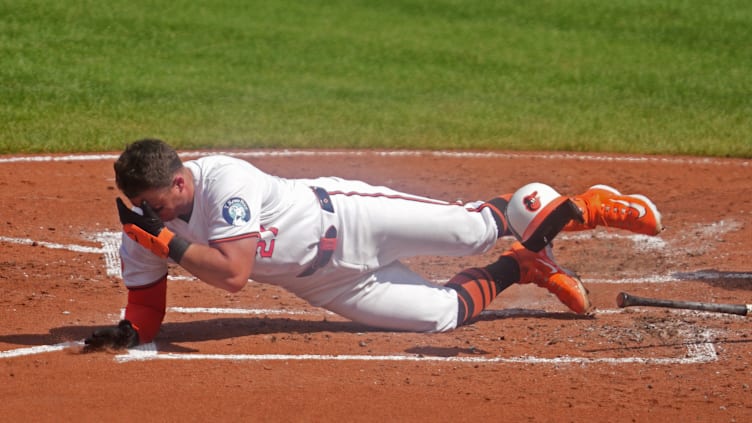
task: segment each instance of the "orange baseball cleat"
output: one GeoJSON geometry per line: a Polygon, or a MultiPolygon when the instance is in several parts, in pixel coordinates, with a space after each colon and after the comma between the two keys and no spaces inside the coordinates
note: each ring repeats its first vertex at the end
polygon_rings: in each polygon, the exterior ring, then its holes
{"type": "Polygon", "coordinates": [[[605,185],[593,185],[585,193],[571,198],[575,204],[583,211],[584,223],[572,221],[563,229],[570,231],[592,229],[599,225],[627,230],[635,233],[653,236],[659,234],[664,228],[661,222],[661,215],[654,203],[644,195],[635,194],[629,195],[624,195],[612,187],[605,185]]]}
{"type": "Polygon", "coordinates": [[[555,262],[550,244],[538,253],[528,250],[519,242],[515,242],[509,250],[502,254],[502,256],[512,256],[517,262],[520,269],[520,279],[518,283],[534,283],[556,295],[558,299],[573,311],[579,314],[586,314],[594,309],[588,297],[588,293],[579,278],[573,273],[561,267],[555,262]]]}

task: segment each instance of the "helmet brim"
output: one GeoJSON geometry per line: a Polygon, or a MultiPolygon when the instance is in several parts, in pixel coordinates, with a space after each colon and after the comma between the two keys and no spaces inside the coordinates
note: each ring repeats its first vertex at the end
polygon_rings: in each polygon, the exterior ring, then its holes
{"type": "Polygon", "coordinates": [[[572,219],[582,220],[582,213],[572,200],[565,196],[561,196],[548,203],[534,218],[527,227],[524,233],[519,237],[522,244],[528,249],[532,251],[537,252],[545,248],[572,219]]]}

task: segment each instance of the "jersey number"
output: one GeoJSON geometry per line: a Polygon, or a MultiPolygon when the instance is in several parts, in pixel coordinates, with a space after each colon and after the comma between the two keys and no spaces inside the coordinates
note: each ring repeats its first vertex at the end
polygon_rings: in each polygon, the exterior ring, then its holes
{"type": "Polygon", "coordinates": [[[261,230],[261,238],[257,244],[257,255],[261,257],[268,258],[272,257],[274,250],[275,242],[275,238],[278,233],[278,228],[265,229],[262,225],[261,230]],[[262,238],[269,238],[268,240],[262,238]]]}

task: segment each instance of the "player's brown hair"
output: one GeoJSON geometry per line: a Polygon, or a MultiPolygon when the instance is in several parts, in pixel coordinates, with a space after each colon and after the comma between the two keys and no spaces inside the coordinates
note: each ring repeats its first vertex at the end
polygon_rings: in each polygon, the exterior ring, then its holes
{"type": "Polygon", "coordinates": [[[183,167],[182,161],[175,150],[165,142],[158,139],[141,139],[128,145],[114,164],[116,186],[129,198],[135,197],[149,189],[169,187],[176,172],[183,167]]]}

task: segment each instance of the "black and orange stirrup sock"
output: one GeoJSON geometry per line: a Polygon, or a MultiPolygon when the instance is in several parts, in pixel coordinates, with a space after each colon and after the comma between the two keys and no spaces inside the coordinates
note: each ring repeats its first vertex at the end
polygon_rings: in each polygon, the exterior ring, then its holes
{"type": "Polygon", "coordinates": [[[508,224],[505,213],[509,202],[513,194],[506,194],[487,201],[479,208],[489,208],[496,222],[498,233],[497,237],[499,238],[513,235],[508,224]]]}
{"type": "Polygon", "coordinates": [[[445,286],[453,289],[457,292],[458,300],[458,312],[457,327],[465,324],[475,318],[505,289],[514,283],[518,282],[520,276],[519,265],[512,257],[502,256],[495,262],[483,268],[470,268],[462,271],[450,279],[445,286]]]}

